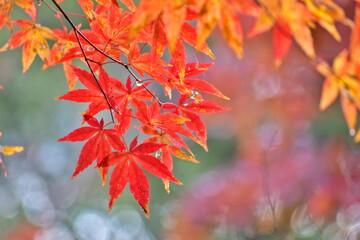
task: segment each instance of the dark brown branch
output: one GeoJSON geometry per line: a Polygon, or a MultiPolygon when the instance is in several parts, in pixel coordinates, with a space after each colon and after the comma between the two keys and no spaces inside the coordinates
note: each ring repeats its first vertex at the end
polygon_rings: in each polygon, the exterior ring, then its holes
{"type": "Polygon", "coordinates": [[[75,35],[78,43],[80,47],[82,53],[90,71],[96,81],[97,84],[107,103],[109,107],[110,111],[111,118],[114,123],[116,123],[115,122],[112,111],[112,110],[116,111],[115,110],[112,106],[109,100],[107,95],[103,89],[93,70],[89,60],[86,55],[85,50],[84,52],[83,46],[78,35],[78,32],[75,31],[75,35]]]}

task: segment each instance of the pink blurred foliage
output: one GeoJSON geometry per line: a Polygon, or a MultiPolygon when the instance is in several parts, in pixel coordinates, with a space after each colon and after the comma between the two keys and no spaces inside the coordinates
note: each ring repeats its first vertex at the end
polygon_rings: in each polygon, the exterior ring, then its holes
{"type": "Polygon", "coordinates": [[[23,221],[16,224],[16,225],[11,227],[5,234],[2,239],[5,240],[31,240],[36,239],[36,236],[40,230],[40,228],[26,221],[23,221]]]}
{"type": "Polygon", "coordinates": [[[177,203],[182,207],[173,212],[172,218],[176,219],[175,223],[167,233],[168,239],[175,239],[178,234],[186,238],[192,236],[194,230],[203,233],[197,239],[207,239],[214,229],[219,223],[238,228],[249,228],[260,234],[267,234],[272,232],[275,228],[285,232],[295,224],[292,220],[295,211],[306,206],[306,212],[310,218],[327,223],[334,221],[338,212],[356,203],[360,198],[360,172],[359,153],[346,150],[345,146],[338,142],[334,141],[321,146],[310,144],[302,146],[295,146],[274,157],[269,157],[266,164],[257,163],[243,159],[238,159],[225,169],[205,174],[185,197],[177,203]]]}
{"type": "MultiPolygon", "coordinates": [[[[233,109],[231,111],[207,117],[207,122],[214,126],[214,134],[221,132],[236,138],[237,145],[235,155],[231,164],[204,174],[184,197],[176,202],[169,216],[172,223],[164,233],[164,239],[215,239],[219,228],[232,229],[235,233],[241,229],[248,232],[252,237],[269,234],[281,236],[294,236],[297,230],[299,212],[303,212],[321,234],[331,224],[336,223],[341,240],[347,234],[352,222],[347,222],[348,225],[339,223],[339,214],[352,206],[356,205],[360,199],[360,153],[344,141],[348,132],[343,132],[344,136],[333,136],[324,140],[319,140],[314,132],[314,122],[321,114],[318,109],[322,82],[322,78],[316,71],[312,62],[296,46],[292,48],[279,70],[274,69],[270,33],[245,41],[245,59],[239,62],[231,52],[219,43],[221,40],[215,39],[217,47],[214,52],[219,60],[206,77],[226,95],[230,97],[230,101],[221,104],[233,109]]],[[[321,42],[317,53],[321,58],[334,57],[349,41],[349,31],[343,27],[338,30],[343,34],[343,41],[335,44],[325,32],[314,32],[315,41],[321,42]]],[[[338,106],[334,106],[327,111],[336,111],[338,106]]],[[[329,117],[330,127],[336,125],[329,117]]],[[[343,121],[342,115],[334,117],[339,118],[343,121]]],[[[349,2],[341,1],[345,6],[349,2]]]]}

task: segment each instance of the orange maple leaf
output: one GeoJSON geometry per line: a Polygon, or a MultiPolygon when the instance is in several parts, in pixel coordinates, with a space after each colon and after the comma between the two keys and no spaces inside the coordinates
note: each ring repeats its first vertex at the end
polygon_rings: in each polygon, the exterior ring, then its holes
{"type": "Polygon", "coordinates": [[[255,16],[254,15],[258,14],[259,8],[257,4],[251,0],[202,0],[198,1],[188,0],[147,0],[141,1],[134,15],[134,19],[131,32],[129,36],[130,39],[134,38],[136,34],[150,24],[156,22],[156,20],[162,18],[164,25],[164,30],[169,46],[170,51],[173,52],[177,47],[178,36],[182,32],[182,28],[187,21],[197,20],[196,29],[197,36],[196,43],[196,49],[202,51],[205,41],[218,24],[223,35],[232,49],[234,50],[238,57],[242,57],[242,40],[243,36],[241,22],[238,13],[255,16]]]}
{"type": "Polygon", "coordinates": [[[41,25],[30,21],[25,19],[12,21],[13,23],[22,28],[14,34],[9,40],[9,46],[11,49],[16,48],[23,45],[22,54],[23,73],[25,73],[33,62],[37,53],[46,64],[50,55],[50,49],[46,39],[56,39],[56,36],[53,31],[46,27],[42,27],[41,25]]]}
{"type": "Polygon", "coordinates": [[[315,53],[310,28],[312,26],[311,15],[309,11],[304,4],[296,1],[280,0],[276,1],[268,0],[261,0],[262,10],[253,27],[248,34],[249,38],[272,29],[273,29],[273,39],[275,62],[276,68],[280,65],[284,57],[286,56],[292,42],[292,36],[310,58],[315,58],[315,53]]]}
{"type": "Polygon", "coordinates": [[[299,44],[308,57],[315,58],[314,44],[310,28],[314,28],[316,22],[331,34],[336,40],[340,41],[341,38],[335,26],[335,22],[338,21],[348,26],[352,26],[352,22],[345,16],[343,9],[336,4],[331,0],[321,0],[317,1],[307,0],[300,1],[286,0],[260,0],[261,11],[257,18],[256,23],[248,34],[249,37],[251,37],[269,30],[273,28],[273,40],[275,60],[275,65],[278,67],[288,52],[292,43],[292,37],[299,44]]]}
{"type": "Polygon", "coordinates": [[[0,30],[5,24],[12,31],[11,19],[10,14],[13,8],[14,3],[24,10],[25,12],[29,14],[33,21],[34,20],[36,19],[36,8],[34,2],[31,0],[0,0],[0,30]]]}
{"type": "Polygon", "coordinates": [[[322,62],[317,65],[317,69],[322,75],[326,76],[323,86],[322,94],[320,102],[320,109],[323,110],[327,108],[330,104],[334,102],[339,94],[341,94],[341,104],[344,116],[346,120],[348,127],[352,132],[355,127],[357,116],[357,109],[359,105],[360,96],[359,93],[360,87],[359,83],[354,74],[355,72],[353,63],[348,60],[348,51],[344,50],[334,60],[332,68],[326,63],[322,62]]]}
{"type": "Polygon", "coordinates": [[[346,16],[343,9],[336,4],[331,0],[319,0],[315,1],[309,0],[304,0],[305,3],[309,11],[312,13],[315,20],[317,22],[333,36],[337,41],[341,41],[341,37],[337,30],[335,25],[335,21],[341,22],[345,25],[352,26],[352,22],[346,16]]]}

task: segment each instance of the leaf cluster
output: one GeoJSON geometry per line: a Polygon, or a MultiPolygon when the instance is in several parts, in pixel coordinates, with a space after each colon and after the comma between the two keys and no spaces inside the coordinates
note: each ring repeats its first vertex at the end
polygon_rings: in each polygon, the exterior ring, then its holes
{"type": "MultiPolygon", "coordinates": [[[[210,57],[216,59],[206,42],[216,25],[239,59],[243,56],[243,36],[250,38],[268,31],[272,31],[275,66],[279,67],[294,42],[317,67],[318,71],[326,76],[320,108],[325,110],[340,93],[345,117],[350,129],[355,129],[359,100],[359,84],[360,70],[357,58],[359,49],[360,3],[356,2],[355,23],[347,18],[342,8],[330,0],[143,0],[136,6],[132,0],[78,0],[82,13],[71,13],[62,6],[63,0],[0,0],[0,29],[6,26],[13,34],[0,51],[22,47],[23,74],[27,71],[37,55],[42,59],[43,69],[62,64],[69,87],[69,91],[56,99],[89,104],[82,114],[84,124],[58,141],[84,142],[73,177],[95,163],[104,184],[110,170],[109,210],[120,195],[128,182],[135,198],[148,216],[149,184],[143,169],[162,179],[168,192],[170,182],[180,183],[172,174],[174,157],[193,162],[197,162],[184,137],[194,141],[207,150],[207,131],[201,114],[213,113],[228,110],[204,98],[205,93],[225,99],[229,99],[210,83],[201,78],[201,74],[209,69],[213,63],[187,62],[186,45],[210,57]],[[341,37],[335,25],[337,21],[353,29],[350,50],[342,52],[334,61],[333,68],[316,55],[311,30],[319,25],[340,42],[341,37]],[[49,7],[59,21],[59,29],[51,29],[38,22],[37,16],[42,7],[49,7]],[[108,64],[114,64],[126,70],[128,74],[125,78],[110,76],[103,67],[108,64]],[[146,137],[139,145],[137,136],[128,143],[124,135],[133,127],[146,137]],[[248,16],[254,19],[254,24],[246,34],[243,30],[240,16],[248,16]],[[11,19],[15,5],[28,13],[29,19],[11,19]],[[160,85],[163,92],[168,98],[168,102],[160,102],[159,93],[152,91],[154,85],[160,85]],[[77,18],[86,19],[89,28],[84,28],[76,23],[77,18]],[[106,122],[98,114],[104,111],[108,112],[110,120],[106,122]],[[75,89],[77,80],[82,83],[84,89],[75,89]],[[74,59],[81,59],[83,66],[74,65],[74,59]],[[164,56],[167,50],[171,53],[169,62],[164,56]]],[[[355,138],[360,139],[360,133],[355,138]]]]}

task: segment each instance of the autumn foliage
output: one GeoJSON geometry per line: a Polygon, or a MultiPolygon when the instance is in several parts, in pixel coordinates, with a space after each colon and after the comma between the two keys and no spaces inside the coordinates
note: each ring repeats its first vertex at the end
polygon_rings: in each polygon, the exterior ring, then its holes
{"type": "MultiPolygon", "coordinates": [[[[73,177],[92,165],[96,167],[105,186],[109,174],[109,210],[128,184],[134,197],[149,217],[149,184],[144,170],[161,179],[164,183],[166,191],[170,192],[170,182],[182,184],[172,173],[174,157],[197,163],[195,156],[185,139],[189,139],[207,150],[207,130],[201,115],[229,110],[206,98],[212,95],[225,100],[230,100],[214,86],[202,78],[202,74],[210,68],[215,57],[206,41],[217,25],[228,44],[238,58],[243,58],[243,37],[250,38],[270,31],[273,39],[274,67],[279,69],[292,46],[301,50],[325,78],[319,109],[326,109],[340,95],[342,109],[351,133],[355,135],[357,114],[360,106],[359,80],[360,76],[360,63],[358,59],[360,48],[360,3],[356,2],[355,18],[346,16],[344,10],[332,0],[191,0],[143,0],[136,4],[131,0],[77,0],[83,12],[74,13],[62,6],[62,0],[0,0],[0,28],[6,28],[13,34],[0,51],[22,47],[23,74],[27,71],[37,55],[42,59],[44,69],[62,64],[69,87],[69,91],[56,99],[89,104],[82,113],[83,121],[81,126],[58,141],[85,142],[79,156],[73,177]],[[352,35],[349,47],[343,51],[330,63],[317,56],[311,30],[322,27],[338,42],[342,38],[336,27],[337,22],[351,29],[352,35]],[[50,8],[59,22],[59,29],[52,29],[37,21],[37,14],[44,8],[50,8]],[[188,62],[187,49],[208,55],[208,63],[188,62]],[[109,64],[116,65],[127,71],[127,77],[123,78],[110,74],[106,69],[109,64]],[[18,6],[29,16],[25,19],[12,19],[12,13],[18,6]],[[244,17],[253,21],[252,27],[247,31],[243,30],[242,21],[244,17]],[[135,128],[140,138],[128,139],[128,131],[135,128]],[[81,83],[81,87],[75,88],[77,80],[81,83]],[[83,64],[74,64],[78,58],[83,64]]],[[[355,137],[356,142],[360,140],[360,132],[355,137]]]]}

